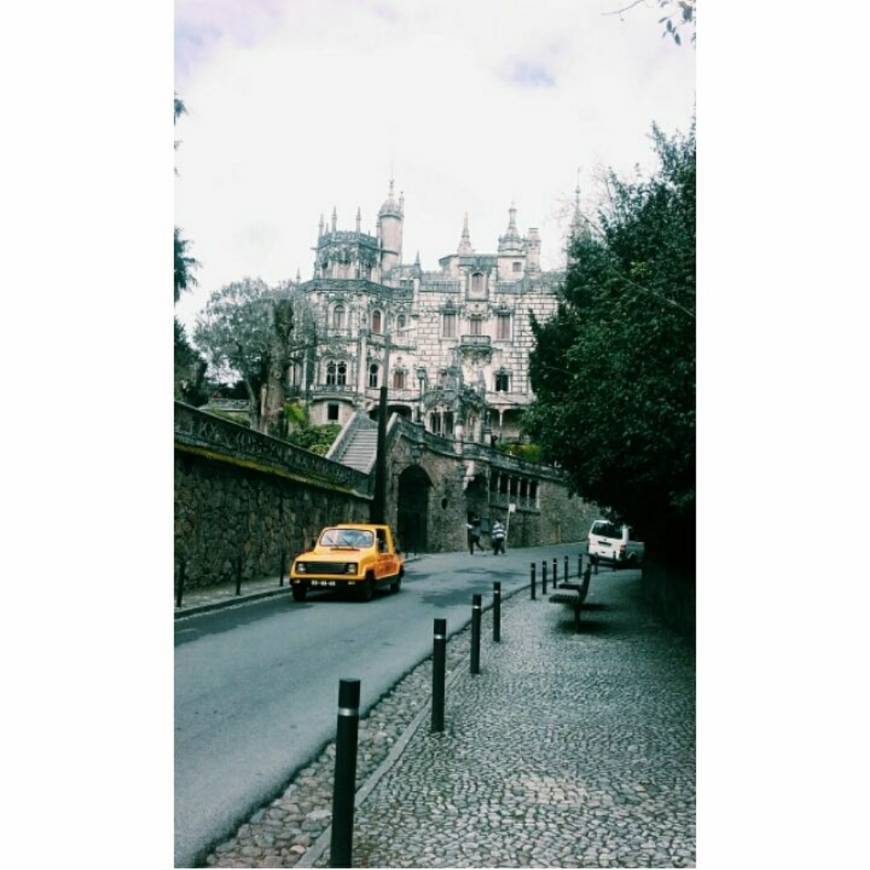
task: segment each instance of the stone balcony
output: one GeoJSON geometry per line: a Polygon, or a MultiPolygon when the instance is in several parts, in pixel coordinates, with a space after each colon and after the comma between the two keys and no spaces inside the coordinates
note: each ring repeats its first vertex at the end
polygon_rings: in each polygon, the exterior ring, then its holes
{"type": "Polygon", "coordinates": [[[473,335],[465,334],[460,336],[460,347],[466,347],[490,349],[492,340],[489,335],[473,335]]]}

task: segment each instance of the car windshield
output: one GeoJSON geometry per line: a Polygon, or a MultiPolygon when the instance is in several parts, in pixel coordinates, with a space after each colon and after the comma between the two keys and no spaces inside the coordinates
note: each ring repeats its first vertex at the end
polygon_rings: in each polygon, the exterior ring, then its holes
{"type": "Polygon", "coordinates": [[[622,537],[622,528],[612,523],[603,522],[594,524],[591,533],[600,536],[621,539],[622,537]]]}
{"type": "Polygon", "coordinates": [[[320,540],[320,546],[366,548],[371,547],[373,542],[373,532],[355,529],[327,529],[322,534],[320,540]]]}

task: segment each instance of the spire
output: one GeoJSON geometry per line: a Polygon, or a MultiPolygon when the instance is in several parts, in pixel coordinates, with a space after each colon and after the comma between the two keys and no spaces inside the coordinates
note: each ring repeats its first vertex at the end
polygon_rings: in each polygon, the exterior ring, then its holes
{"type": "Polygon", "coordinates": [[[470,236],[468,222],[468,214],[466,210],[464,216],[464,220],[460,243],[459,242],[458,253],[461,255],[467,255],[473,253],[473,248],[470,241],[470,236]]]}
{"type": "Polygon", "coordinates": [[[499,237],[498,244],[498,249],[499,253],[519,253],[522,247],[522,240],[518,231],[516,223],[516,207],[512,200],[509,210],[509,223],[506,231],[504,235],[499,237]]]}
{"type": "Polygon", "coordinates": [[[360,234],[361,228],[361,210],[359,206],[356,215],[356,232],[360,234]]]}
{"type": "Polygon", "coordinates": [[[336,232],[337,222],[337,211],[335,205],[333,208],[331,222],[331,228],[333,233],[336,232]]]}
{"type": "Polygon", "coordinates": [[[390,177],[388,196],[378,212],[379,216],[390,215],[398,217],[402,217],[403,201],[403,194],[399,202],[395,201],[394,186],[394,179],[390,177]]]}
{"type": "Polygon", "coordinates": [[[402,215],[404,214],[404,192],[400,190],[399,205],[399,210],[402,215]]]}
{"type": "Polygon", "coordinates": [[[296,276],[296,282],[297,284],[301,283],[301,272],[299,267],[297,265],[296,276]]]}
{"type": "Polygon", "coordinates": [[[420,254],[419,250],[417,250],[415,260],[415,265],[420,266],[421,263],[420,258],[420,254]]]}
{"type": "Polygon", "coordinates": [[[322,238],[324,231],[324,217],[321,211],[318,229],[318,239],[322,238]]]}
{"type": "Polygon", "coordinates": [[[570,228],[569,235],[571,239],[582,238],[588,238],[590,234],[588,223],[581,213],[580,204],[579,168],[578,171],[578,182],[575,191],[575,201],[574,212],[570,228]]]}

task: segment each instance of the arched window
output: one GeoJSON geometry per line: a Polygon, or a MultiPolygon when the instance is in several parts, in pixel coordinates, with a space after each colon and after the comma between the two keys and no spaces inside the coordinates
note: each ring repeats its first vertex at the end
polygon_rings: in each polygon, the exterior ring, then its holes
{"type": "Polygon", "coordinates": [[[471,289],[473,293],[482,293],[484,289],[484,277],[482,273],[477,272],[472,274],[471,281],[471,289]]]}
{"type": "Polygon", "coordinates": [[[405,389],[405,371],[401,369],[395,369],[393,375],[393,389],[405,389]]]}
{"type": "Polygon", "coordinates": [[[371,329],[372,333],[379,334],[382,332],[382,314],[380,310],[375,310],[372,315],[372,324],[371,329]]]}
{"type": "Polygon", "coordinates": [[[377,364],[371,364],[369,368],[369,388],[378,388],[378,378],[379,368],[377,364]]]}
{"type": "Polygon", "coordinates": [[[343,305],[337,305],[333,311],[333,328],[339,330],[344,328],[345,309],[343,305]]]}
{"type": "Polygon", "coordinates": [[[335,385],[336,381],[336,364],[333,362],[329,362],[327,368],[326,381],[327,385],[335,385]]]}
{"type": "Polygon", "coordinates": [[[346,385],[347,379],[347,367],[346,363],[342,362],[338,364],[337,371],[337,383],[340,387],[346,385]]]}
{"type": "Polygon", "coordinates": [[[397,330],[404,330],[406,327],[406,319],[404,314],[400,314],[397,318],[397,330]]]}

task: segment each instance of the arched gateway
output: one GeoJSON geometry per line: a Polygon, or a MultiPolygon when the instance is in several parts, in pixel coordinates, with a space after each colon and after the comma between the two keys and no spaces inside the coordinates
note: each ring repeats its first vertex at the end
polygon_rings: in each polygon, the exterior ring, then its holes
{"type": "Polygon", "coordinates": [[[428,475],[420,466],[412,465],[405,469],[399,477],[397,513],[397,530],[400,546],[404,552],[427,552],[427,535],[430,493],[432,483],[428,475]]]}

